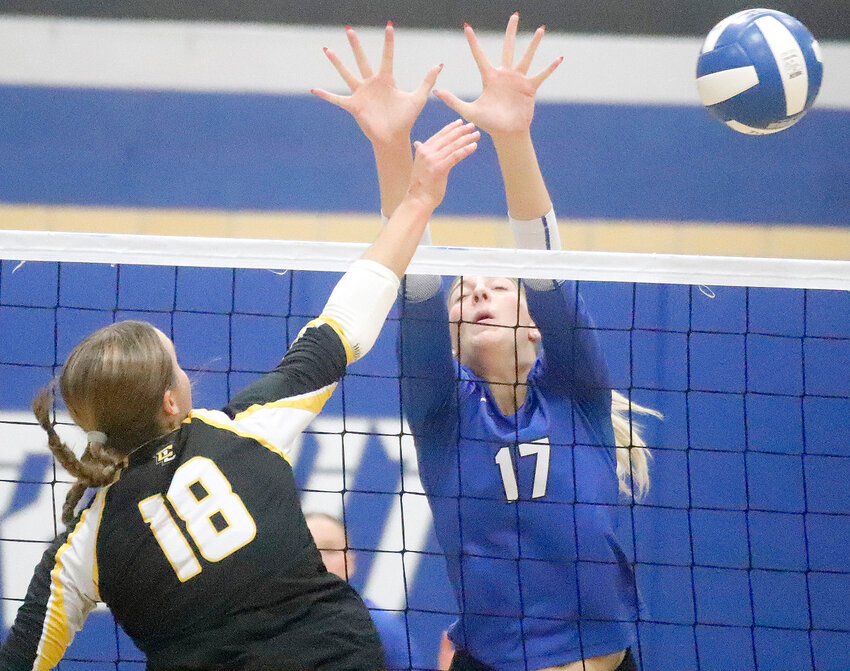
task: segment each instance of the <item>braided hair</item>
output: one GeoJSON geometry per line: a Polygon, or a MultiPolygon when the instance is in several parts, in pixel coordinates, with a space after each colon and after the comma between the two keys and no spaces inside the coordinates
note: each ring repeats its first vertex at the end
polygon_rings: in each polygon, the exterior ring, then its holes
{"type": "Polygon", "coordinates": [[[161,414],[164,392],[174,385],[174,364],[158,330],[147,322],[129,320],[111,324],[91,334],[72,350],[59,378],[62,397],[74,422],[90,434],[84,453],[78,458],[55,431],[55,419],[51,419],[55,382],[49,384],[37,393],[32,405],[37,420],[48,436],[48,445],[55,458],[76,480],[69,491],[63,506],[62,520],[67,526],[73,522],[75,508],[87,488],[109,485],[118,478],[128,455],[140,446],[162,434],[161,414]]]}

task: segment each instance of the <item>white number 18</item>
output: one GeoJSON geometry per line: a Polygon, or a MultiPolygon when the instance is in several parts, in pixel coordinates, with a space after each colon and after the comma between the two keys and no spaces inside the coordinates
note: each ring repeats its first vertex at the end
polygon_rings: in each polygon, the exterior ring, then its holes
{"type": "MultiPolygon", "coordinates": [[[[220,561],[253,540],[256,534],[256,524],[239,496],[233,491],[230,483],[215,463],[206,457],[193,457],[176,470],[166,496],[170,504],[185,524],[188,532],[204,559],[210,562],[220,561]]],[[[193,550],[169,511],[162,494],[156,494],[139,502],[138,507],[163,552],[180,580],[184,582],[201,572],[202,568],[193,550]]]]}

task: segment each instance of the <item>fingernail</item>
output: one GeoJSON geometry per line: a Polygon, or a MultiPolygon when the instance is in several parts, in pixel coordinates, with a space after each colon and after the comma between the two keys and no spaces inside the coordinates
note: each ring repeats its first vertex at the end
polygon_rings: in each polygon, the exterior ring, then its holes
{"type": "Polygon", "coordinates": [[[353,28],[349,25],[346,25],[345,27],[346,31],[350,30],[353,28]]]}
{"type": "Polygon", "coordinates": [[[469,28],[470,28],[470,24],[466,23],[464,23],[463,26],[464,29],[469,28]]]}
{"type": "Polygon", "coordinates": [[[544,25],[540,27],[542,28],[541,29],[545,31],[548,28],[546,27],[548,26],[544,25]]]}
{"type": "Polygon", "coordinates": [[[324,46],[326,47],[322,47],[322,49],[325,53],[326,52],[328,51],[328,47],[324,46]]]}
{"type": "Polygon", "coordinates": [[[393,22],[394,21],[390,20],[387,23],[388,28],[393,26],[393,22]]]}

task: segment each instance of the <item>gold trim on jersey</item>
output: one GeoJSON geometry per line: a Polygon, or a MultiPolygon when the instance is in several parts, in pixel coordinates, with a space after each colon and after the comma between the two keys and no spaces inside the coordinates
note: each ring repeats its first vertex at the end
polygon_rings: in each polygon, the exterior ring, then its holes
{"type": "Polygon", "coordinates": [[[97,538],[105,509],[105,501],[106,493],[112,485],[107,485],[99,490],[91,507],[99,505],[98,519],[94,531],[93,558],[93,563],[92,576],[96,597],[100,601],[102,601],[99,590],[99,574],[97,554],[97,538]]]}
{"type": "Polygon", "coordinates": [[[82,512],[79,522],[56,553],[54,566],[51,571],[50,594],[47,602],[44,622],[38,645],[36,661],[33,667],[35,671],[48,671],[56,666],[61,660],[70,642],[67,614],[65,609],[64,590],[61,574],[65,567],[62,561],[62,555],[71,548],[74,536],[84,528],[89,509],[82,512]]]}
{"type": "MultiPolygon", "coordinates": [[[[290,458],[286,453],[263,437],[257,434],[242,430],[233,425],[232,420],[218,411],[222,416],[226,418],[226,421],[216,419],[208,414],[210,411],[195,409],[191,411],[189,417],[183,422],[189,422],[193,419],[197,419],[211,426],[231,432],[242,437],[252,439],[264,447],[282,457],[288,464],[292,465],[290,458]]],[[[244,412],[265,407],[264,405],[254,405],[244,412]]],[[[238,417],[244,413],[239,413],[238,417]]]]}
{"type": "Polygon", "coordinates": [[[330,317],[323,314],[309,322],[300,330],[295,341],[299,339],[308,328],[314,328],[326,324],[332,328],[339,338],[344,348],[346,355],[346,362],[349,364],[356,360],[355,352],[342,327],[337,321],[330,317]]]}
{"type": "Polygon", "coordinates": [[[297,395],[262,404],[255,404],[240,412],[234,417],[234,421],[239,421],[259,410],[269,408],[284,408],[289,407],[299,409],[307,410],[315,414],[318,414],[332,394],[339,382],[334,383],[305,394],[297,395]]]}

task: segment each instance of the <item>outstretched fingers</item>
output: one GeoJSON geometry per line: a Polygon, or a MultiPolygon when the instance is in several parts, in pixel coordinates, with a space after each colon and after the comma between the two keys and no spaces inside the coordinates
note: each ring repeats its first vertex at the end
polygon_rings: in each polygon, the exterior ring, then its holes
{"type": "Polygon", "coordinates": [[[433,66],[426,74],[423,80],[415,92],[415,94],[418,98],[427,99],[428,94],[433,88],[439,75],[443,68],[443,64],[438,64],[440,65],[433,66]]]}
{"type": "Polygon", "coordinates": [[[352,91],[356,89],[359,83],[359,81],[342,62],[334,51],[328,47],[324,47],[323,50],[326,56],[342,78],[352,91]]]}
{"type": "Polygon", "coordinates": [[[503,68],[508,69],[512,67],[514,55],[519,16],[519,12],[514,12],[509,19],[506,30],[504,43],[503,44],[501,64],[503,68]]]}
{"type": "Polygon", "coordinates": [[[351,46],[355,61],[361,74],[364,79],[372,76],[373,72],[370,64],[364,50],[356,33],[350,26],[346,26],[346,35],[351,46]]]}
{"type": "Polygon", "coordinates": [[[394,48],[394,31],[392,22],[390,20],[386,26],[384,43],[381,62],[379,69],[380,73],[391,76],[393,72],[394,48]]]}
{"type": "Polygon", "coordinates": [[[469,24],[464,24],[464,31],[474,59],[481,73],[483,73],[492,67],[472,28],[469,24]]]}
{"type": "Polygon", "coordinates": [[[311,93],[315,95],[321,99],[344,109],[348,110],[348,101],[350,100],[350,96],[344,96],[328,92],[322,89],[311,89],[311,93]]]}
{"type": "Polygon", "coordinates": [[[531,82],[536,89],[546,80],[563,61],[565,57],[561,56],[553,61],[549,66],[535,76],[531,78],[531,82]]]}
{"type": "Polygon", "coordinates": [[[527,74],[537,49],[545,32],[545,26],[540,26],[535,32],[530,43],[525,52],[516,69],[523,74],[527,74]]]}
{"type": "Polygon", "coordinates": [[[444,90],[433,90],[434,95],[442,101],[449,107],[461,116],[467,118],[468,116],[470,104],[457,98],[454,94],[444,90]]]}

